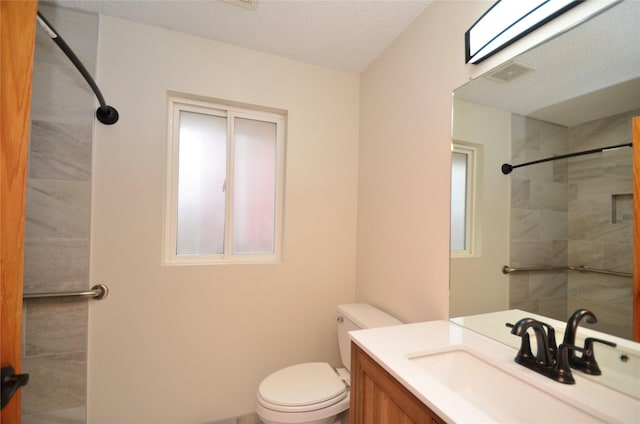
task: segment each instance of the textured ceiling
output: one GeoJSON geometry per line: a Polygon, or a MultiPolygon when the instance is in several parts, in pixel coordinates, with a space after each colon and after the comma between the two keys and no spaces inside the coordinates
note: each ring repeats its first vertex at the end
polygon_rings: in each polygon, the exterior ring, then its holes
{"type": "MultiPolygon", "coordinates": [[[[348,72],[361,73],[431,4],[432,0],[258,0],[257,10],[251,10],[220,0],[196,0],[186,1],[164,0],[44,0],[41,2],[112,16],[217,40],[301,61],[348,72]]],[[[506,84],[478,77],[455,92],[457,98],[568,126],[640,107],[640,0],[623,1],[580,26],[521,55],[516,59],[537,69],[506,84]]]]}
{"type": "Polygon", "coordinates": [[[640,1],[635,0],[621,2],[583,24],[519,56],[514,60],[533,67],[535,71],[525,74],[504,84],[485,78],[478,78],[455,91],[456,98],[486,105],[570,127],[585,122],[640,108],[640,17],[640,1]]]}
{"type": "Polygon", "coordinates": [[[108,0],[51,0],[42,3],[53,3],[60,6],[122,18],[142,23],[200,36],[305,62],[354,73],[362,73],[429,5],[432,0],[259,0],[257,10],[251,10],[219,0],[176,1],[170,0],[108,0]]]}

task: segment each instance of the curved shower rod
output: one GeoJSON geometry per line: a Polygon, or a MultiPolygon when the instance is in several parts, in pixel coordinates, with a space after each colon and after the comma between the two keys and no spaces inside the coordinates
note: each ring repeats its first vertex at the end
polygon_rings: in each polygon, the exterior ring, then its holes
{"type": "Polygon", "coordinates": [[[96,112],[96,116],[99,121],[106,125],[111,125],[116,123],[119,119],[119,115],[116,109],[111,106],[107,105],[103,96],[92,77],[65,41],[49,23],[39,11],[37,13],[37,22],[45,31],[65,54],[82,75],[92,89],[100,104],[96,112]]]}

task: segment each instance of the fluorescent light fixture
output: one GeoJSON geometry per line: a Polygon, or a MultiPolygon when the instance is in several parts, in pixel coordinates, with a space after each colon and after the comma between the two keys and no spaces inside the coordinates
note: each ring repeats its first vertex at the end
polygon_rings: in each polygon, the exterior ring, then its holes
{"type": "Polygon", "coordinates": [[[476,64],[492,55],[568,10],[583,2],[585,0],[498,0],[465,34],[465,63],[470,63],[476,64]]]}

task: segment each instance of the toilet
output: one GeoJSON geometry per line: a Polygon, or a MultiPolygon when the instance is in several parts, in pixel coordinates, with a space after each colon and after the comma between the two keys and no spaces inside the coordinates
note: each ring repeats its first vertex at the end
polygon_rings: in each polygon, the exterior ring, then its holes
{"type": "Polygon", "coordinates": [[[256,413],[264,424],[344,424],[348,422],[350,371],[350,355],[351,351],[349,331],[403,324],[399,320],[367,304],[341,304],[337,308],[337,325],[338,341],[343,367],[336,369],[324,362],[303,363],[287,367],[275,372],[264,379],[259,386],[257,393],[256,413]]]}

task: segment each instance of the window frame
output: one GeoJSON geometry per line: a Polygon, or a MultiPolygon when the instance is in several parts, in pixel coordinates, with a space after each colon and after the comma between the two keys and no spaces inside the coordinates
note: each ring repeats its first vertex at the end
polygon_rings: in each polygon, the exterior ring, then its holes
{"type": "MultiPolygon", "coordinates": [[[[454,250],[450,245],[450,257],[455,258],[473,257],[477,256],[476,235],[477,207],[476,202],[477,198],[479,149],[477,147],[454,141],[451,146],[452,153],[464,154],[467,158],[465,204],[465,248],[461,250],[454,250]]],[[[450,208],[454,208],[451,203],[450,208]]]]}
{"type": "Polygon", "coordinates": [[[277,263],[282,261],[285,151],[285,135],[286,115],[284,111],[228,103],[220,101],[173,94],[168,94],[167,151],[165,182],[165,194],[162,265],[199,265],[277,263]],[[223,254],[199,254],[177,255],[179,144],[180,125],[179,116],[181,111],[218,116],[227,118],[227,145],[225,194],[226,202],[223,250],[223,254]],[[276,124],[276,153],[274,219],[274,252],[267,254],[236,254],[232,253],[233,233],[233,204],[234,118],[242,118],[272,123],[276,124]]]}

